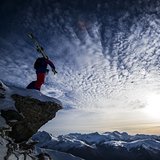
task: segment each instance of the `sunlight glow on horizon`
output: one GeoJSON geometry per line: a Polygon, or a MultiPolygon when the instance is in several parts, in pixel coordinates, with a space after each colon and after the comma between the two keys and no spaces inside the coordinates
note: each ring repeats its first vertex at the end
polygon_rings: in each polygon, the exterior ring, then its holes
{"type": "Polygon", "coordinates": [[[157,119],[158,120],[159,119],[160,121],[160,95],[158,94],[152,94],[148,96],[147,100],[147,104],[144,110],[144,111],[147,115],[153,119],[157,119]]]}

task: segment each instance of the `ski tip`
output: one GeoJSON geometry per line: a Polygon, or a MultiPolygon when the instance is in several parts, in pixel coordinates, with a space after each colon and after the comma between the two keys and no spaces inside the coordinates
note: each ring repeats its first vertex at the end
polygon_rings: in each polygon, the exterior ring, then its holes
{"type": "Polygon", "coordinates": [[[30,38],[33,38],[34,37],[32,33],[31,32],[27,34],[30,38]]]}

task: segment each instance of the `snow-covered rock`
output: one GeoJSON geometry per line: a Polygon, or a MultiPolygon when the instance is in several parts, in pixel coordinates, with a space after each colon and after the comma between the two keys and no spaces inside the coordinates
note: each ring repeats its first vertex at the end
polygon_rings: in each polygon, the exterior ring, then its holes
{"type": "Polygon", "coordinates": [[[0,155],[0,159],[4,159],[5,155],[6,156],[10,159],[18,159],[15,157],[24,157],[25,153],[28,158],[28,159],[32,159],[32,155],[29,155],[28,151],[33,149],[35,143],[30,143],[26,142],[32,137],[32,135],[36,133],[40,127],[55,117],[57,111],[61,109],[62,109],[62,103],[58,100],[44,95],[40,92],[35,90],[29,90],[21,88],[11,86],[7,86],[0,81],[0,155]],[[19,152],[24,152],[24,155],[19,152]]]}

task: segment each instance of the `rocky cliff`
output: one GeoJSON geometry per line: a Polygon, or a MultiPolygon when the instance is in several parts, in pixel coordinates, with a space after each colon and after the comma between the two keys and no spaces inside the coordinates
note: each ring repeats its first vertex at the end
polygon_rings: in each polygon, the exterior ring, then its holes
{"type": "Polygon", "coordinates": [[[29,90],[13,87],[9,87],[5,86],[1,81],[0,83],[0,113],[1,111],[0,120],[0,154],[0,159],[15,159],[12,157],[18,157],[23,155],[25,157],[24,158],[30,155],[30,159],[33,155],[28,152],[29,150],[33,149],[35,143],[27,141],[32,137],[32,135],[36,133],[40,127],[55,117],[57,111],[63,108],[61,102],[53,98],[48,97],[39,92],[40,91],[29,90]]]}

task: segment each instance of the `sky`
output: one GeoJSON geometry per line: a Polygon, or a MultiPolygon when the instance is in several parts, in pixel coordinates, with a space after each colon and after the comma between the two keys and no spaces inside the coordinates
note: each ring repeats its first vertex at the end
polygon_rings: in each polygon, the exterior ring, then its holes
{"type": "Polygon", "coordinates": [[[12,85],[24,88],[32,81],[36,79],[36,75],[33,66],[34,62],[39,55],[36,51],[31,41],[27,36],[27,33],[31,32],[36,36],[50,58],[54,63],[59,74],[55,75],[50,71],[42,88],[41,92],[51,97],[56,98],[62,102],[64,109],[58,112],[56,118],[46,124],[41,129],[56,135],[77,132],[85,133],[92,132],[120,131],[132,134],[140,133],[151,134],[159,134],[160,132],[160,69],[160,47],[159,43],[160,39],[160,2],[157,0],[118,0],[114,1],[104,0],[99,1],[83,0],[71,1],[73,0],[28,0],[24,1],[16,0],[6,0],[1,2],[0,9],[0,17],[1,21],[0,26],[0,78],[2,81],[12,85]]]}

